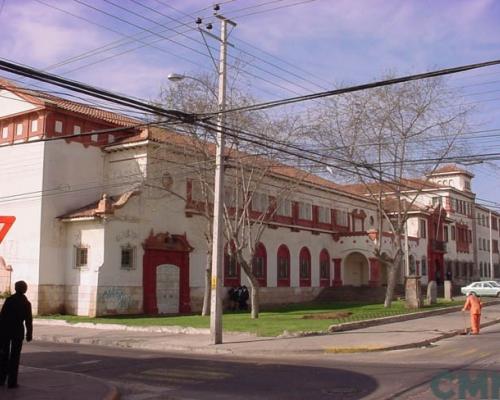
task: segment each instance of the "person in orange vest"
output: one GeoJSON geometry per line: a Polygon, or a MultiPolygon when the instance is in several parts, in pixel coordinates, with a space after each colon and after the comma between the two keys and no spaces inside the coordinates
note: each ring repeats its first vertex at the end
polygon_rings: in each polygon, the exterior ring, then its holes
{"type": "Polygon", "coordinates": [[[465,304],[462,311],[470,310],[471,324],[471,334],[475,335],[479,334],[480,327],[480,323],[482,304],[479,297],[477,297],[475,293],[469,293],[465,304]]]}

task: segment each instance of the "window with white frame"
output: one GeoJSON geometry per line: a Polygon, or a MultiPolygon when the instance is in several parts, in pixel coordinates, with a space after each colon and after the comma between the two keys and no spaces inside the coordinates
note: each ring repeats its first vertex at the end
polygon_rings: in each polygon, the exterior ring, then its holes
{"type": "Polygon", "coordinates": [[[73,134],[76,135],[80,135],[81,133],[81,127],[78,125],[74,125],[73,128],[73,134]]]}
{"type": "Polygon", "coordinates": [[[424,219],[420,219],[419,221],[420,227],[420,237],[422,238],[426,238],[426,221],[424,219]]]}
{"type": "Polygon", "coordinates": [[[323,223],[330,224],[331,222],[331,213],[330,208],[321,206],[319,206],[318,209],[318,222],[323,223]]]}
{"type": "Polygon", "coordinates": [[[56,133],[62,133],[63,131],[63,122],[59,120],[56,120],[54,129],[56,133]]]}
{"type": "Polygon", "coordinates": [[[442,198],[441,196],[437,196],[432,198],[432,204],[433,206],[442,205],[442,198]]]}
{"type": "Polygon", "coordinates": [[[252,196],[252,210],[260,212],[265,212],[268,210],[269,204],[269,196],[265,193],[259,193],[255,192],[252,196]]]}
{"type": "Polygon", "coordinates": [[[33,132],[37,132],[38,130],[38,119],[35,119],[31,121],[31,131],[33,132]]]}
{"type": "Polygon", "coordinates": [[[87,267],[88,263],[88,247],[82,246],[76,246],[75,249],[75,268],[83,268],[87,267]]]}
{"type": "Polygon", "coordinates": [[[7,139],[9,134],[8,127],[6,126],[2,128],[2,137],[3,139],[7,139]]]}
{"type": "Polygon", "coordinates": [[[281,199],[278,203],[277,211],[277,215],[281,216],[290,217],[292,216],[292,207],[291,200],[287,199],[281,199]]]}
{"type": "Polygon", "coordinates": [[[347,210],[338,209],[337,211],[336,209],[336,224],[340,226],[345,226],[346,228],[349,224],[349,215],[347,210]]]}
{"type": "Polygon", "coordinates": [[[24,124],[20,123],[16,125],[16,135],[19,136],[23,135],[23,125],[24,124]]]}
{"type": "Polygon", "coordinates": [[[121,269],[128,270],[136,269],[135,268],[135,252],[136,254],[135,247],[134,247],[130,245],[126,245],[121,247],[121,269]]]}
{"type": "Polygon", "coordinates": [[[312,220],[312,205],[309,203],[304,202],[300,202],[298,203],[299,207],[299,219],[306,220],[312,220]]]}

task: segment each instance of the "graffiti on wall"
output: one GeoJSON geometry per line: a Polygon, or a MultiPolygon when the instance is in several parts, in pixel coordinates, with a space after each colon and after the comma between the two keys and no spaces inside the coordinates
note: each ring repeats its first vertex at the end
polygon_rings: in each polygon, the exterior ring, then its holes
{"type": "Polygon", "coordinates": [[[98,302],[99,302],[102,309],[107,313],[116,313],[114,314],[124,313],[137,312],[138,302],[126,289],[119,287],[108,287],[101,293],[100,293],[98,302]]]}

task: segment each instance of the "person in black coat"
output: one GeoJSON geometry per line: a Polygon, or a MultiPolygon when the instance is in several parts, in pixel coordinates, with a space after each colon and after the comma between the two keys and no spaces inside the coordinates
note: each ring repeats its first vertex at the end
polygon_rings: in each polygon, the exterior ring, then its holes
{"type": "Polygon", "coordinates": [[[8,388],[15,388],[18,386],[17,381],[21,350],[25,333],[25,324],[26,326],[26,342],[32,341],[32,311],[31,304],[26,297],[27,285],[25,281],[19,281],[15,283],[15,294],[6,299],[0,314],[0,338],[1,348],[0,371],[0,384],[2,387],[7,379],[8,388]]]}

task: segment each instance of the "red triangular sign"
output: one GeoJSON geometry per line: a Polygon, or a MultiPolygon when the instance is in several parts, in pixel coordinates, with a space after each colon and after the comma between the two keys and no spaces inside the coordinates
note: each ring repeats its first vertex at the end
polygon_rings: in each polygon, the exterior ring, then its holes
{"type": "Polygon", "coordinates": [[[14,223],[16,219],[16,217],[12,216],[0,216],[0,244],[14,223]]]}

